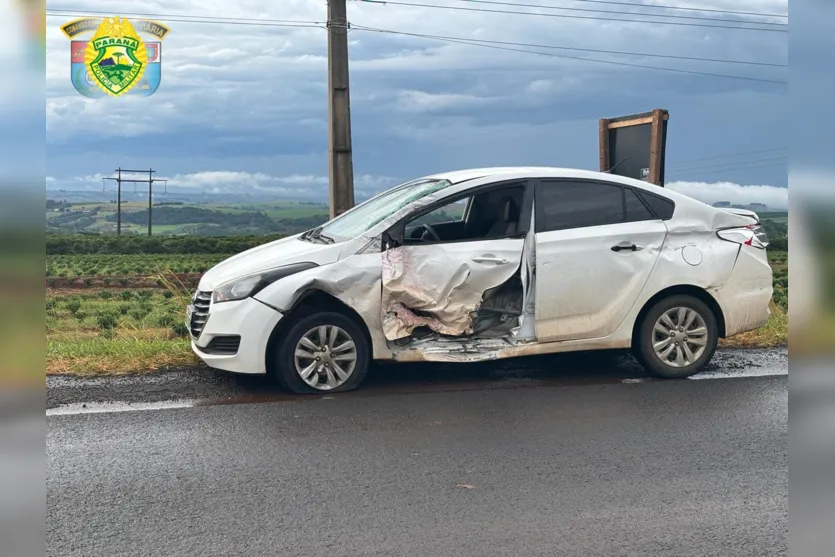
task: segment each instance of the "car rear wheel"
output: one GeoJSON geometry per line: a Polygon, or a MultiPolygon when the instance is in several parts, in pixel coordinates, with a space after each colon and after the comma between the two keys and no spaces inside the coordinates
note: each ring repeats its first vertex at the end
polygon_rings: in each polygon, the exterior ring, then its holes
{"type": "Polygon", "coordinates": [[[646,314],[640,328],[637,350],[638,359],[650,371],[658,376],[670,378],[680,378],[687,377],[699,372],[710,360],[715,352],[718,341],[718,327],[716,318],[710,308],[703,302],[697,298],[685,295],[676,295],[659,301],[646,314]]]}
{"type": "Polygon", "coordinates": [[[299,319],[290,326],[277,348],[274,370],[275,378],[283,388],[294,393],[341,392],[355,389],[366,376],[370,359],[370,348],[365,334],[353,320],[343,314],[334,312],[318,312],[299,319]]]}

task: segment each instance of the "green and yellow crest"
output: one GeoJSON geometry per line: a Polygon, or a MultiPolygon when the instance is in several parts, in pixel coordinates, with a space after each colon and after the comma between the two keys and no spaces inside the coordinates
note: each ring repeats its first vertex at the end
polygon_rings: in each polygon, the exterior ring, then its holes
{"type": "Polygon", "coordinates": [[[147,50],[141,38],[127,19],[120,17],[108,17],[101,22],[92,38],[87,44],[85,52],[85,63],[95,83],[111,96],[118,96],[130,90],[142,77],[147,65],[147,50]]]}

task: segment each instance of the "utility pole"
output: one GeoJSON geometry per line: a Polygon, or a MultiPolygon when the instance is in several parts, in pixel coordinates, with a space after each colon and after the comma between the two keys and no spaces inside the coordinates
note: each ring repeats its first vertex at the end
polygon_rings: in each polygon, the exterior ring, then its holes
{"type": "Polygon", "coordinates": [[[347,36],[349,27],[347,17],[346,0],[328,0],[328,59],[329,121],[329,201],[331,218],[339,215],[354,206],[354,198],[349,81],[349,64],[347,36]]]}
{"type": "Polygon", "coordinates": [[[121,234],[121,186],[122,180],[121,176],[122,168],[116,169],[117,174],[117,178],[105,177],[103,179],[103,183],[108,180],[112,180],[117,182],[117,236],[121,234]]]}
{"type": "Polygon", "coordinates": [[[153,195],[153,183],[159,181],[165,182],[167,191],[167,180],[161,180],[153,178],[153,175],[156,171],[152,169],[146,170],[136,170],[122,169],[120,167],[116,170],[117,174],[117,178],[105,178],[102,180],[115,180],[117,183],[117,235],[121,235],[121,185],[123,182],[137,184],[137,183],[148,184],[148,236],[152,236],[152,217],[153,195]],[[139,174],[148,173],[148,179],[125,179],[121,178],[122,172],[133,174],[139,174]]]}
{"type": "Polygon", "coordinates": [[[149,176],[148,183],[149,187],[148,206],[148,236],[150,237],[152,234],[152,193],[153,177],[154,170],[150,169],[148,172],[149,176]]]}
{"type": "Polygon", "coordinates": [[[121,170],[120,166],[117,170],[117,232],[117,236],[121,234],[121,170]]]}

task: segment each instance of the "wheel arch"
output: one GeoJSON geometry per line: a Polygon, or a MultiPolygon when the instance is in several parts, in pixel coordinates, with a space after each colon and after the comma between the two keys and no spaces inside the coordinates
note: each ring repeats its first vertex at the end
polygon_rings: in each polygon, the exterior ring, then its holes
{"type": "Polygon", "coordinates": [[[716,319],[719,330],[717,335],[721,338],[725,338],[726,334],[726,326],[724,314],[717,300],[706,290],[698,286],[686,284],[682,284],[666,288],[658,292],[648,300],[646,302],[638,314],[633,324],[632,335],[632,342],[633,348],[639,336],[639,331],[644,319],[646,315],[655,304],[664,299],[672,296],[681,295],[688,295],[698,299],[706,304],[713,314],[716,319]]]}
{"type": "Polygon", "coordinates": [[[271,333],[264,356],[267,373],[273,373],[275,362],[271,356],[274,352],[276,345],[282,337],[284,332],[301,316],[327,311],[341,314],[355,322],[362,332],[370,350],[373,345],[371,336],[367,325],[358,312],[334,296],[322,290],[316,289],[308,289],[300,295],[292,306],[279,321],[271,333]]]}

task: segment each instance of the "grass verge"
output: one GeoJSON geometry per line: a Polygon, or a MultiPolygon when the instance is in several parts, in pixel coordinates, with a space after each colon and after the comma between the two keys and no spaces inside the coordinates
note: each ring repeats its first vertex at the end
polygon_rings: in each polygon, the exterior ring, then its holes
{"type": "Polygon", "coordinates": [[[167,338],[167,331],[160,331],[157,335],[148,329],[140,332],[120,332],[112,338],[83,334],[63,335],[47,340],[46,351],[46,373],[96,376],[109,375],[137,374],[153,372],[165,367],[194,364],[198,361],[191,351],[189,340],[184,338],[167,338]]]}
{"type": "Polygon", "coordinates": [[[772,302],[770,307],[771,309],[771,314],[766,325],[758,329],[739,334],[725,339],[720,339],[720,347],[745,348],[769,348],[788,345],[788,317],[785,311],[772,302]]]}

